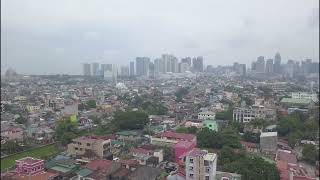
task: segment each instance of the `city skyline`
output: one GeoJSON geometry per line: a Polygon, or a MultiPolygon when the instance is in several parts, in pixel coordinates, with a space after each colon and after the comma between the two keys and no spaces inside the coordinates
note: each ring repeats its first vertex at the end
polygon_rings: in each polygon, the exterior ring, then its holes
{"type": "Polygon", "coordinates": [[[116,1],[92,2],[88,4],[81,2],[76,2],[77,6],[71,1],[62,5],[59,1],[50,2],[38,1],[29,1],[19,2],[14,0],[2,2],[1,10],[2,19],[1,44],[2,72],[11,67],[22,74],[81,74],[81,63],[91,63],[96,62],[126,65],[140,56],[145,56],[153,60],[163,53],[173,54],[177,57],[186,57],[196,55],[203,56],[206,65],[227,65],[237,61],[248,65],[259,56],[264,55],[266,59],[273,58],[275,52],[280,52],[284,61],[291,59],[300,61],[309,58],[315,61],[319,61],[319,1],[269,1],[265,3],[237,1],[224,2],[214,1],[205,1],[201,3],[197,3],[174,1],[164,1],[153,3],[142,1],[133,3],[127,2],[127,7],[116,1]],[[176,11],[176,7],[181,7],[181,11],[176,11]],[[284,14],[283,9],[287,9],[284,14]]]}

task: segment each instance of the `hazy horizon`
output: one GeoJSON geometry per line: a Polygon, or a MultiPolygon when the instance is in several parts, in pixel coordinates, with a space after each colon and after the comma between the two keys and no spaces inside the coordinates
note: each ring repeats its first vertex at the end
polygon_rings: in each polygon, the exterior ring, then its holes
{"type": "Polygon", "coordinates": [[[144,1],[121,1],[113,0],[103,1],[99,0],[85,1],[77,0],[62,1],[28,0],[22,1],[10,0],[1,2],[1,68],[2,72],[10,67],[22,74],[82,74],[82,63],[111,63],[121,65],[127,65],[138,56],[147,56],[153,60],[165,53],[172,54],[179,58],[185,57],[204,56],[204,65],[230,65],[234,62],[243,63],[249,65],[259,56],[265,56],[265,59],[274,58],[275,52],[280,52],[284,64],[289,59],[300,61],[309,57],[314,61],[319,61],[319,0],[302,1],[298,0],[238,1],[234,0],[228,1],[202,1],[188,2],[180,0],[144,1]]]}

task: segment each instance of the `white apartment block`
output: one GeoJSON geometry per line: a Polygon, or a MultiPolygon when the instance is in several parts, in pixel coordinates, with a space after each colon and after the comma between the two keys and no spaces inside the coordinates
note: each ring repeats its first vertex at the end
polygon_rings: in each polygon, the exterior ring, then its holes
{"type": "Polygon", "coordinates": [[[233,120],[237,122],[243,123],[247,123],[251,121],[252,120],[256,119],[275,120],[276,116],[276,112],[275,109],[266,108],[263,106],[253,105],[255,106],[249,107],[239,107],[234,109],[233,112],[233,120]]]}
{"type": "Polygon", "coordinates": [[[292,98],[295,99],[309,99],[315,102],[319,101],[318,100],[317,94],[313,94],[304,92],[295,92],[293,93],[292,94],[292,98]]]}
{"type": "Polygon", "coordinates": [[[198,115],[198,119],[206,120],[207,119],[214,120],[215,118],[215,113],[211,111],[208,111],[204,112],[199,112],[198,115]]]}
{"type": "Polygon", "coordinates": [[[188,153],[186,157],[185,167],[186,175],[186,180],[215,180],[216,178],[217,157],[217,155],[213,153],[208,153],[206,150],[194,149],[188,153]]]}

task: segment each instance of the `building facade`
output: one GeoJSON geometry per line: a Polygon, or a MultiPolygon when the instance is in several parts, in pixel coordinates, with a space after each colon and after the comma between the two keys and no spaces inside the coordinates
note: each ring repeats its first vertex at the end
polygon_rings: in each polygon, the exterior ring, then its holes
{"type": "Polygon", "coordinates": [[[208,152],[204,150],[194,149],[188,153],[186,157],[185,168],[186,176],[186,180],[215,180],[216,178],[217,157],[217,155],[213,153],[208,153],[208,152]]]}

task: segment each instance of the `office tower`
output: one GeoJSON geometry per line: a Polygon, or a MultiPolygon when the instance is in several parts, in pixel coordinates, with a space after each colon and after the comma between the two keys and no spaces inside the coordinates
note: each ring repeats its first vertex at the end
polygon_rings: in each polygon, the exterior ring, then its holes
{"type": "Polygon", "coordinates": [[[121,66],[120,69],[120,73],[121,77],[129,77],[129,67],[127,66],[121,66]]]}
{"type": "Polygon", "coordinates": [[[175,56],[168,54],[163,54],[162,57],[165,69],[164,68],[164,72],[171,72],[173,73],[178,72],[178,60],[175,56]]]}
{"type": "Polygon", "coordinates": [[[266,63],[266,73],[273,73],[274,72],[273,67],[274,67],[273,60],[274,59],[268,59],[266,63]]]}
{"type": "Polygon", "coordinates": [[[91,74],[91,65],[87,63],[84,63],[83,66],[83,75],[86,76],[90,76],[91,74]]]}
{"type": "Polygon", "coordinates": [[[186,63],[190,66],[188,67],[191,67],[191,57],[184,57],[186,58],[182,58],[181,61],[182,63],[186,63]]]}
{"type": "Polygon", "coordinates": [[[180,65],[179,70],[180,73],[184,73],[190,70],[190,67],[188,63],[179,63],[179,67],[180,65]]]}
{"type": "Polygon", "coordinates": [[[130,64],[130,75],[132,78],[135,74],[134,67],[134,61],[131,61],[130,64]]]}
{"type": "Polygon", "coordinates": [[[238,71],[239,67],[238,68],[239,64],[240,63],[234,62],[233,67],[233,71],[238,71]]]}
{"type": "Polygon", "coordinates": [[[158,58],[154,60],[154,70],[155,74],[159,74],[160,72],[160,66],[161,60],[162,59],[158,58]]]}
{"type": "Polygon", "coordinates": [[[247,75],[246,74],[246,64],[239,64],[238,67],[238,73],[243,76],[247,75]]]}
{"type": "Polygon", "coordinates": [[[256,62],[252,62],[251,67],[251,71],[255,72],[256,70],[256,62]]]}
{"type": "Polygon", "coordinates": [[[212,65],[208,65],[206,69],[206,72],[209,73],[213,73],[214,71],[214,69],[212,65]]]}
{"type": "Polygon", "coordinates": [[[292,78],[294,74],[294,66],[295,64],[293,60],[288,60],[287,64],[285,65],[284,72],[286,77],[288,77],[292,78]]]}
{"type": "Polygon", "coordinates": [[[256,72],[264,73],[265,71],[265,63],[264,56],[260,56],[257,58],[256,67],[256,72]]]}
{"type": "Polygon", "coordinates": [[[117,83],[117,79],[118,73],[117,66],[115,65],[111,65],[111,69],[107,68],[104,72],[104,79],[108,81],[112,81],[113,83],[117,83]]]}
{"type": "Polygon", "coordinates": [[[99,71],[99,63],[92,63],[92,74],[93,76],[97,76],[99,71]]]}
{"type": "Polygon", "coordinates": [[[154,63],[150,62],[149,62],[149,72],[148,77],[151,79],[155,79],[155,68],[154,63]]]}
{"type": "Polygon", "coordinates": [[[217,159],[217,155],[213,153],[209,153],[205,150],[194,149],[187,153],[186,157],[185,168],[186,176],[186,180],[215,180],[216,176],[217,159]]]}
{"type": "Polygon", "coordinates": [[[277,52],[274,59],[274,72],[276,73],[280,73],[281,71],[281,57],[279,52],[277,52]]]}
{"type": "Polygon", "coordinates": [[[149,68],[150,58],[146,57],[137,57],[136,60],[136,75],[139,76],[148,76],[149,70],[149,68]]]}
{"type": "Polygon", "coordinates": [[[203,58],[204,57],[200,56],[196,58],[194,58],[192,59],[193,67],[193,71],[196,72],[203,72],[203,58]]]}

